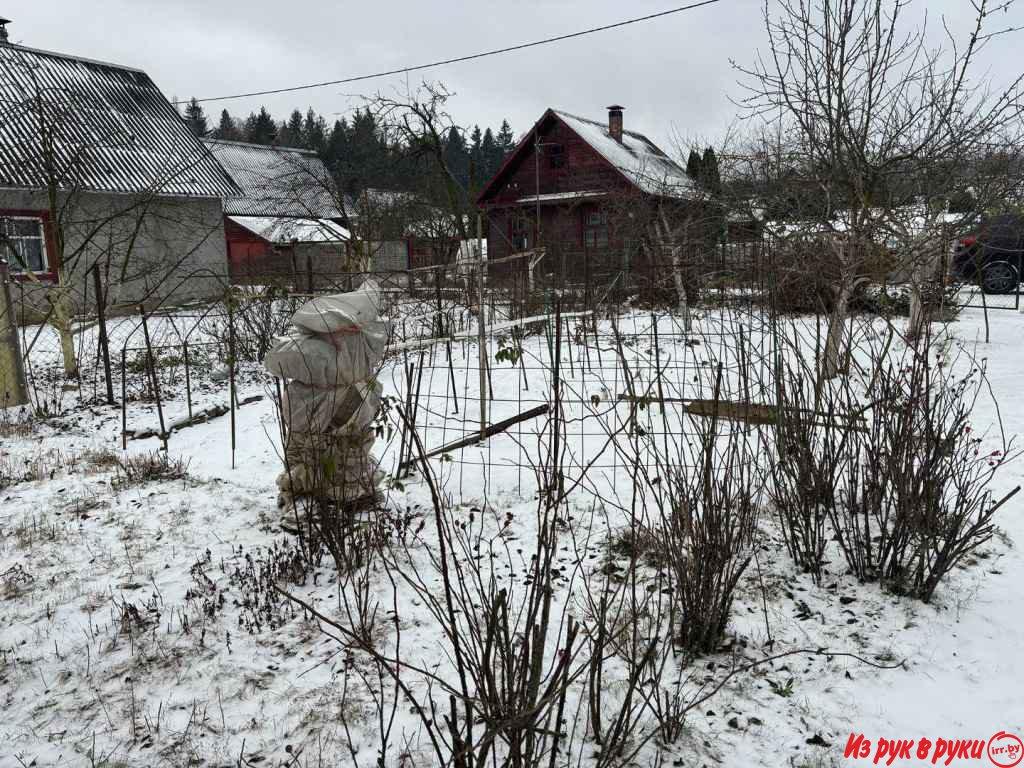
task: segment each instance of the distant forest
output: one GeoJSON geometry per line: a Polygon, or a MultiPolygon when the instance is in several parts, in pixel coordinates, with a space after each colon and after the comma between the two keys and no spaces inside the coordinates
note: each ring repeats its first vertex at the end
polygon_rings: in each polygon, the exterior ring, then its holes
{"type": "MultiPolygon", "coordinates": [[[[285,121],[276,120],[264,107],[244,118],[237,118],[224,108],[215,122],[206,115],[201,104],[192,99],[185,108],[184,117],[195,136],[260,144],[306,148],[317,152],[344,193],[356,197],[368,188],[411,192],[431,196],[428,191],[437,187],[428,180],[437,173],[423,157],[414,157],[398,142],[388,138],[369,109],[356,111],[351,117],[342,117],[331,124],[311,108],[304,114],[296,108],[285,121]]],[[[445,139],[445,164],[451,169],[465,196],[464,201],[469,202],[496,172],[516,141],[507,119],[496,131],[476,125],[468,131],[452,127],[445,139]]]]}

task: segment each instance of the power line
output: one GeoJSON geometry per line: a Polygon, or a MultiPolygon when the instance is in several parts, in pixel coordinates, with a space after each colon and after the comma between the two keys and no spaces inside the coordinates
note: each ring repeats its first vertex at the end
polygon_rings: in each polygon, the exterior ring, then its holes
{"type": "MultiPolygon", "coordinates": [[[[386,71],[335,80],[274,89],[196,99],[200,103],[278,94],[351,83],[411,72],[503,54],[580,37],[655,19],[714,4],[722,0],[703,0],[686,5],[647,15],[544,39],[444,60],[386,71]]],[[[176,105],[190,103],[187,101],[179,101],[176,105]]]]}

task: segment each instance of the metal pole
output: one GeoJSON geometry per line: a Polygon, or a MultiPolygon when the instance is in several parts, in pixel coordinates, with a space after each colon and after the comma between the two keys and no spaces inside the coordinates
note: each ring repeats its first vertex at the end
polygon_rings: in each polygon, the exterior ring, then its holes
{"type": "Polygon", "coordinates": [[[235,469],[236,445],[236,386],[235,377],[236,355],[235,328],[233,304],[234,296],[229,292],[227,305],[229,325],[229,398],[231,441],[231,468],[235,469]]]}
{"type": "Polygon", "coordinates": [[[535,237],[534,248],[539,247],[540,239],[541,215],[540,188],[540,175],[539,171],[540,167],[539,159],[540,155],[540,148],[539,135],[535,132],[535,175],[536,197],[536,214],[535,237]]]}
{"type": "Polygon", "coordinates": [[[193,416],[193,409],[191,385],[190,374],[190,360],[187,340],[182,342],[184,360],[186,392],[188,417],[191,422],[193,416]]]}
{"type": "Polygon", "coordinates": [[[486,439],[487,415],[487,405],[486,401],[487,393],[487,348],[486,343],[484,290],[485,280],[484,276],[485,262],[480,245],[482,234],[482,226],[481,217],[478,212],[477,217],[478,294],[478,330],[480,421],[479,425],[481,441],[486,439]]]}
{"type": "Polygon", "coordinates": [[[99,342],[102,355],[106,381],[107,405],[115,404],[113,389],[109,351],[109,344],[105,316],[105,297],[99,272],[99,262],[93,265],[94,286],[96,297],[97,315],[99,330],[99,342]]]}
{"type": "Polygon", "coordinates": [[[144,306],[140,304],[139,309],[141,316],[147,355],[147,366],[149,371],[158,413],[160,428],[160,435],[163,445],[163,449],[166,454],[168,448],[168,435],[166,431],[159,388],[159,384],[157,374],[150,336],[144,306]]]}

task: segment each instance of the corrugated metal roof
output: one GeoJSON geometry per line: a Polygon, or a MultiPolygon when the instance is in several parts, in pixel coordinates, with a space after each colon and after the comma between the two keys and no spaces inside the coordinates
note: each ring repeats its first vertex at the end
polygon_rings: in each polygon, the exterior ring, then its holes
{"type": "Polygon", "coordinates": [[[300,243],[326,243],[347,241],[350,237],[349,231],[328,219],[290,217],[244,216],[229,215],[228,218],[235,223],[271,243],[283,245],[295,242],[300,243]]]}
{"type": "Polygon", "coordinates": [[[339,209],[332,178],[316,153],[308,150],[207,139],[205,143],[242,191],[242,196],[228,197],[224,202],[225,213],[234,215],[327,218],[340,218],[344,215],[339,209]]]}
{"type": "Polygon", "coordinates": [[[0,45],[0,187],[44,188],[51,177],[63,188],[122,193],[148,192],[171,196],[223,197],[239,192],[234,184],[148,76],[140,70],[13,45],[0,45]],[[43,160],[52,154],[52,163],[43,160]]]}

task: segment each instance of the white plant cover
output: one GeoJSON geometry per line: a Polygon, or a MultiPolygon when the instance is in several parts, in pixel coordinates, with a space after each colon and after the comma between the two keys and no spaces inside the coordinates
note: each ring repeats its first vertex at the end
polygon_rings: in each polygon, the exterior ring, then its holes
{"type": "Polygon", "coordinates": [[[283,404],[286,438],[287,467],[278,478],[278,485],[284,493],[321,495],[343,502],[374,495],[379,473],[371,450],[374,439],[373,422],[380,405],[382,387],[374,378],[382,359],[387,337],[387,325],[379,317],[381,297],[378,286],[370,280],[354,292],[315,298],[296,310],[290,331],[276,341],[263,362],[270,373],[286,381],[283,404]]]}

